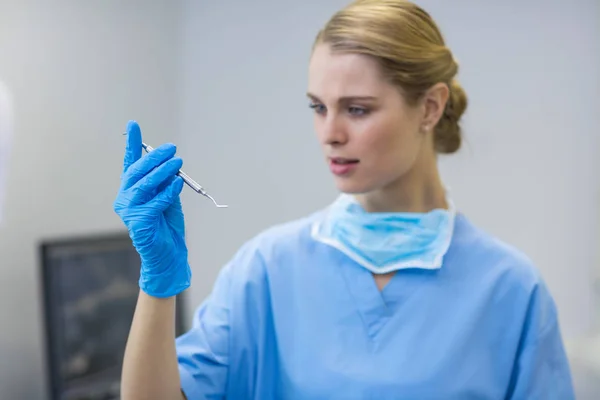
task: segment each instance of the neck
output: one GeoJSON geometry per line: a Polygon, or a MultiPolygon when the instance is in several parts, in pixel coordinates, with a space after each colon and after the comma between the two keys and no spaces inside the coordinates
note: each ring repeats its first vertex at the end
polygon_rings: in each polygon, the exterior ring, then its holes
{"type": "Polygon", "coordinates": [[[446,193],[434,161],[433,167],[425,168],[421,168],[417,165],[406,174],[396,181],[385,187],[372,192],[356,195],[356,199],[367,212],[410,212],[421,213],[428,212],[434,209],[447,209],[449,206],[446,199],[446,193]]]}

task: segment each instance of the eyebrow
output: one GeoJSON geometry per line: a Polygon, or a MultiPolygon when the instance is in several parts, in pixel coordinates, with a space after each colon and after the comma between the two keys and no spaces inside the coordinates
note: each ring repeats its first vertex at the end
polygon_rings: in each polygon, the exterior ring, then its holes
{"type": "MultiPolygon", "coordinates": [[[[373,96],[345,96],[338,99],[338,102],[342,103],[344,102],[357,101],[374,100],[377,98],[373,96]]],[[[306,95],[313,100],[315,100],[321,102],[321,100],[315,95],[310,93],[310,92],[306,95]]]]}

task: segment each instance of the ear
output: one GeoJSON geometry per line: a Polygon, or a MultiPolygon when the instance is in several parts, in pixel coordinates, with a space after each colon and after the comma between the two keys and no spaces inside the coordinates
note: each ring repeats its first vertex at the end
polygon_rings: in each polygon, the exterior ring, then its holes
{"type": "Polygon", "coordinates": [[[439,82],[426,91],[422,98],[423,112],[423,118],[421,124],[421,130],[425,132],[434,128],[442,116],[449,97],[449,87],[444,83],[439,82]]]}

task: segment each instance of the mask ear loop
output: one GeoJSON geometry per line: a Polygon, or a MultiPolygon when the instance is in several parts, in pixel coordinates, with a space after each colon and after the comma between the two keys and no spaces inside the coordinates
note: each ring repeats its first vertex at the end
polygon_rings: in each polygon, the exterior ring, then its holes
{"type": "Polygon", "coordinates": [[[446,202],[448,206],[447,211],[452,214],[453,217],[456,213],[456,207],[454,202],[452,199],[451,194],[450,196],[451,189],[448,185],[443,185],[443,188],[445,195],[446,202]]]}

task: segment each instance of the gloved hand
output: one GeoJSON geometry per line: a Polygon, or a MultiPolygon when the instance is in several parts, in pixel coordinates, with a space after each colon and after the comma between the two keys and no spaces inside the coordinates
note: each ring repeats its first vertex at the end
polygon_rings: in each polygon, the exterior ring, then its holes
{"type": "Polygon", "coordinates": [[[141,257],[140,288],[149,295],[162,298],[174,296],[183,291],[190,286],[191,272],[188,262],[188,252],[185,239],[184,217],[179,196],[183,187],[183,179],[176,175],[182,164],[181,158],[175,156],[176,148],[174,144],[164,144],[142,157],[142,139],[139,125],[134,121],[130,121],[127,126],[127,142],[124,160],[124,168],[119,192],[113,205],[114,210],[126,225],[134,246],[141,257]]]}

